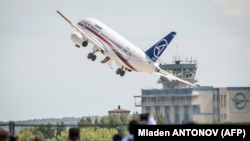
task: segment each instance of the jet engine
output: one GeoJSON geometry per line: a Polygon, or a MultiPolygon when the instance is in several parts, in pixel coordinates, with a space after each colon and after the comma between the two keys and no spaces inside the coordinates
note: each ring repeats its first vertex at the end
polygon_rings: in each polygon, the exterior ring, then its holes
{"type": "Polygon", "coordinates": [[[75,46],[80,47],[81,46],[86,47],[88,44],[87,38],[86,40],[81,34],[77,32],[73,32],[73,34],[72,32],[70,37],[72,41],[75,45],[75,46]]]}

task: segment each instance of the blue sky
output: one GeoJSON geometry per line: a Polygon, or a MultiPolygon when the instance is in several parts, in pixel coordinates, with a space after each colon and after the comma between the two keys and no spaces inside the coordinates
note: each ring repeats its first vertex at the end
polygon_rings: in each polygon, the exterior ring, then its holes
{"type": "Polygon", "coordinates": [[[105,64],[99,63],[105,56],[98,54],[96,62],[89,61],[86,57],[92,48],[75,48],[69,37],[74,29],[57,14],[55,10],[59,10],[74,22],[78,21],[86,17],[93,17],[100,20],[139,47],[145,50],[171,31],[176,31],[177,35],[162,55],[161,60],[167,63],[172,63],[173,56],[179,56],[183,59],[187,57],[198,60],[197,78],[200,85],[218,87],[237,86],[250,86],[249,72],[250,64],[250,50],[249,46],[250,36],[250,2],[246,0],[181,0],[135,1],[131,0],[123,1],[110,0],[102,1],[93,0],[89,1],[81,0],[69,1],[63,0],[53,1],[47,0],[39,1],[25,0],[21,1],[15,0],[2,0],[0,7],[0,67],[0,121],[19,120],[46,118],[79,117],[91,115],[107,115],[109,110],[115,109],[118,105],[133,112],[140,112],[140,108],[134,106],[134,95],[140,95],[142,89],[162,88],[157,82],[160,76],[151,74],[134,72],[128,73],[122,78],[115,74],[115,69],[111,69],[105,64]]]}

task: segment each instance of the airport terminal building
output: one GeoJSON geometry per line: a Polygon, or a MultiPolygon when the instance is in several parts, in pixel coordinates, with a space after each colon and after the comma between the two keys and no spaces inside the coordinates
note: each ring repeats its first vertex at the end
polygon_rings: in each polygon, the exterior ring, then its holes
{"type": "MultiPolygon", "coordinates": [[[[134,96],[135,100],[135,106],[141,107],[141,113],[163,114],[169,124],[183,124],[191,122],[200,123],[250,123],[250,87],[223,87],[217,88],[210,86],[202,86],[194,88],[188,86],[182,83],[174,81],[170,81],[160,76],[158,83],[162,83],[163,87],[162,89],[141,89],[141,95],[134,96]]],[[[185,80],[189,81],[193,83],[196,82],[195,77],[197,66],[197,62],[182,63],[176,60],[174,64],[164,64],[160,67],[185,80]]]]}

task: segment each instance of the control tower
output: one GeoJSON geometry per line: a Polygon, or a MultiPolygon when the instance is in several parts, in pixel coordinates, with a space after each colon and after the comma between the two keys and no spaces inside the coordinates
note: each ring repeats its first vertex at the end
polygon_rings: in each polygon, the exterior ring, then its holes
{"type": "MultiPolygon", "coordinates": [[[[197,66],[197,62],[196,60],[192,60],[192,58],[187,58],[184,60],[179,59],[181,58],[174,57],[173,62],[175,63],[171,64],[160,64],[160,68],[161,68],[174,75],[182,79],[192,83],[196,83],[197,81],[195,77],[196,75],[197,66]]],[[[164,89],[165,88],[184,88],[191,87],[187,84],[181,83],[178,81],[171,81],[166,78],[161,76],[159,80],[158,79],[158,83],[162,83],[164,89]]]]}

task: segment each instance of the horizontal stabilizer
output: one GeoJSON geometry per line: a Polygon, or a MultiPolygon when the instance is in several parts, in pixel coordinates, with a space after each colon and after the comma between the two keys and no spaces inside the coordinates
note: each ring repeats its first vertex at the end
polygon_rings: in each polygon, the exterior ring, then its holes
{"type": "Polygon", "coordinates": [[[157,72],[156,73],[166,78],[171,81],[179,81],[186,84],[196,87],[198,87],[198,86],[194,84],[179,78],[173,75],[172,74],[165,71],[161,69],[157,72]]]}

